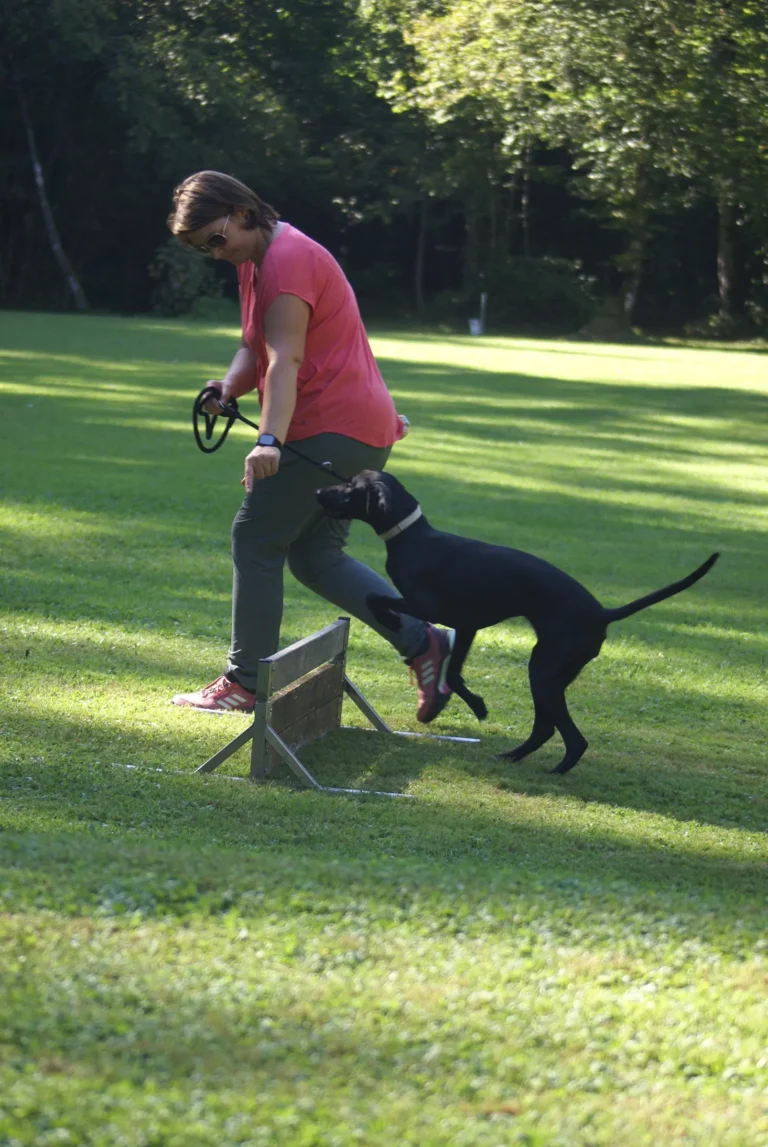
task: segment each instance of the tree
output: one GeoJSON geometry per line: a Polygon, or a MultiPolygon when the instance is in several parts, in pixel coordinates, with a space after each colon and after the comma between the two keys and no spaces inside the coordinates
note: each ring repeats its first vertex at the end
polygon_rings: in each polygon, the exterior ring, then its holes
{"type": "Polygon", "coordinates": [[[720,305],[719,318],[727,327],[743,309],[743,297],[738,297],[739,261],[743,260],[745,244],[740,237],[750,230],[755,247],[765,244],[768,209],[768,112],[765,96],[768,80],[768,15],[763,5],[727,0],[695,0],[686,11],[689,18],[676,29],[679,58],[685,61],[685,81],[677,91],[680,131],[666,162],[668,171],[686,181],[686,198],[709,197],[716,203],[718,214],[717,264],[720,305]]]}
{"type": "Polygon", "coordinates": [[[452,122],[462,143],[453,161],[469,156],[476,170],[468,185],[476,191],[484,179],[469,141],[472,123],[493,125],[496,135],[490,147],[494,170],[525,171],[525,157],[535,140],[568,148],[579,174],[575,187],[600,210],[607,224],[624,232],[626,246],[617,261],[624,277],[623,293],[626,316],[632,317],[640,288],[648,241],[660,212],[708,195],[717,201],[720,218],[718,262],[722,313],[732,311],[735,226],[745,217],[765,217],[766,113],[766,17],[759,6],[730,0],[455,0],[442,9],[418,12],[404,35],[417,54],[409,82],[401,84],[400,101],[424,109],[437,131],[452,122]]]}
{"type": "MultiPolygon", "coordinates": [[[[2,13],[3,37],[0,53],[0,88],[13,97],[11,106],[15,105],[26,146],[31,173],[45,233],[52,253],[78,308],[87,310],[88,302],[70,258],[65,250],[49,196],[37,125],[39,106],[36,97],[44,77],[81,66],[95,58],[103,47],[103,31],[111,16],[109,0],[61,0],[55,7],[40,0],[32,0],[23,6],[4,4],[2,13]],[[57,34],[51,36],[51,17],[57,34]]],[[[2,286],[6,287],[11,278],[5,256],[0,262],[3,267],[2,286]]],[[[20,203],[28,204],[19,195],[21,216],[30,218],[20,203]]]]}
{"type": "MultiPolygon", "coordinates": [[[[14,7],[9,1],[2,50],[18,69],[41,168],[45,172],[51,216],[58,220],[67,249],[98,304],[129,309],[146,304],[149,288],[147,267],[165,236],[163,224],[173,184],[197,168],[216,167],[239,175],[323,241],[331,242],[378,204],[384,216],[393,171],[406,186],[402,150],[393,141],[396,118],[368,75],[363,28],[352,0],[287,0],[282,6],[256,5],[244,0],[222,6],[203,0],[36,0],[14,7]]],[[[3,179],[0,187],[0,299],[56,304],[51,278],[39,272],[49,261],[32,208],[34,188],[21,115],[0,125],[3,179]]],[[[0,97],[13,107],[18,105],[9,66],[0,59],[0,97]]]]}
{"type": "Polygon", "coordinates": [[[482,267],[508,251],[518,212],[522,217],[523,250],[527,253],[527,192],[536,126],[537,79],[534,60],[526,51],[527,8],[523,0],[511,0],[508,4],[463,0],[446,8],[427,3],[411,5],[408,22],[400,25],[404,46],[381,82],[381,90],[399,113],[416,113],[428,121],[433,165],[420,178],[429,195],[456,196],[462,205],[465,222],[465,280],[476,280],[482,267]]]}

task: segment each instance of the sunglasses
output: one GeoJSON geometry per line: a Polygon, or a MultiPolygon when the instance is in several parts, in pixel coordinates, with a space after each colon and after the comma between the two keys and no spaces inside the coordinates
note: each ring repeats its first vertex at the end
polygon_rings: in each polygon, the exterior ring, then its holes
{"type": "Polygon", "coordinates": [[[228,213],[225,223],[221,231],[213,233],[209,236],[204,244],[191,244],[194,250],[202,254],[209,254],[213,251],[222,248],[227,244],[226,229],[232,213],[228,213]]]}

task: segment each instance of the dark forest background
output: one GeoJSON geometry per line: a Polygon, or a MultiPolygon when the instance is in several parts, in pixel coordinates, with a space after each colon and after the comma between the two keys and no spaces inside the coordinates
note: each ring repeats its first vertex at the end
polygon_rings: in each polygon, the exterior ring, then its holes
{"type": "Polygon", "coordinates": [[[284,0],[283,4],[240,0],[4,0],[0,28],[1,171],[0,186],[0,303],[1,307],[211,315],[231,305],[233,279],[169,241],[164,222],[174,184],[195,170],[211,167],[235,174],[340,258],[370,316],[464,324],[486,292],[490,330],[564,332],[585,327],[748,338],[768,333],[768,13],[763,1],[703,0],[284,0]]]}

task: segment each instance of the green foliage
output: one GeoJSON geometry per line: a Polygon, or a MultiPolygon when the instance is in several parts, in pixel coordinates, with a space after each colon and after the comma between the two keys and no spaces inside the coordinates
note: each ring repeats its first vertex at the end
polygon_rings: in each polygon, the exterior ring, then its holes
{"type": "Polygon", "coordinates": [[[381,260],[363,271],[355,272],[352,276],[352,285],[357,297],[364,305],[369,300],[375,300],[376,304],[382,304],[403,307],[403,293],[402,276],[397,263],[391,260],[381,260]]]}
{"type": "Polygon", "coordinates": [[[401,283],[414,284],[417,304],[440,283],[473,280],[510,255],[577,254],[614,294],[616,266],[622,276],[628,314],[641,290],[664,293],[647,275],[657,232],[684,228],[684,211],[693,204],[710,216],[701,247],[715,247],[714,214],[719,214],[719,264],[691,270],[692,311],[703,311],[720,282],[720,310],[726,323],[745,309],[735,283],[748,281],[768,232],[767,167],[768,10],[762,5],[703,0],[396,0],[287,0],[281,6],[108,0],[32,0],[6,7],[0,56],[0,99],[8,112],[0,126],[0,305],[63,307],[68,293],[40,223],[26,134],[17,111],[22,90],[36,137],[54,218],[87,295],[105,309],[146,310],[152,286],[148,273],[174,182],[202,166],[235,172],[363,274],[391,258],[401,283]],[[572,235],[552,216],[572,214],[572,235]],[[550,199],[543,172],[560,188],[550,199]]]}
{"type": "Polygon", "coordinates": [[[751,296],[746,303],[746,314],[756,330],[764,337],[768,332],[768,260],[766,256],[768,252],[760,250],[760,271],[753,279],[751,296]]]}
{"type": "MultiPolygon", "coordinates": [[[[3,485],[0,521],[0,1142],[27,1147],[426,1147],[714,1147],[756,1147],[768,1138],[765,983],[768,766],[765,743],[765,604],[766,374],[760,354],[670,346],[620,348],[554,341],[378,333],[373,347],[412,430],[390,462],[437,526],[540,553],[578,576],[605,602],[618,605],[689,570],[716,547],[723,559],[695,589],[613,628],[603,652],[570,690],[570,707],[591,741],[587,757],[566,779],[549,776],[559,745],[513,768],[495,756],[527,733],[532,713],[525,668],[534,635],[516,621],[479,634],[465,672],[491,707],[477,746],[341,730],[301,753],[311,770],[328,783],[410,792],[415,800],[344,799],[297,790],[285,774],[262,788],[231,780],[249,766],[246,749],[209,779],[192,770],[248,722],[174,710],[168,696],[216,676],[227,646],[231,583],[228,524],[240,502],[241,460],[253,437],[234,428],[225,449],[207,459],[195,450],[188,422],[192,396],[229,358],[239,331],[166,321],[0,314],[3,485]]],[[[394,729],[418,731],[405,668],[384,641],[353,622],[348,672],[394,729]]],[[[334,619],[338,611],[287,577],[283,640],[295,640],[334,619]]],[[[354,527],[351,552],[381,570],[385,550],[371,530],[354,527]]],[[[477,722],[453,700],[433,731],[477,736],[477,722]]],[[[345,720],[362,725],[361,714],[345,703],[345,720]]]]}
{"type": "Polygon", "coordinates": [[[189,311],[189,317],[198,321],[232,327],[237,326],[240,322],[240,308],[238,302],[232,299],[218,296],[204,295],[195,299],[189,311]]]}
{"type": "Polygon", "coordinates": [[[441,134],[453,122],[469,156],[476,125],[492,125],[496,132],[486,133],[486,153],[469,180],[478,191],[486,178],[498,184],[506,171],[521,171],[532,141],[540,140],[569,149],[580,174],[575,184],[608,224],[626,234],[626,248],[617,261],[627,280],[628,310],[634,305],[656,214],[697,197],[712,196],[722,211],[732,210],[764,231],[768,116],[763,95],[768,77],[768,19],[763,8],[721,4],[711,0],[652,0],[648,3],[554,0],[527,2],[500,0],[458,0],[412,19],[403,34],[416,56],[408,72],[401,70],[390,87],[395,106],[420,108],[441,134]]]}
{"type": "Polygon", "coordinates": [[[736,317],[716,313],[685,324],[684,333],[687,337],[708,339],[718,341],[750,340],[755,339],[766,331],[764,317],[758,307],[753,307],[751,315],[736,317]]]}
{"type": "MultiPolygon", "coordinates": [[[[172,317],[194,314],[198,317],[206,317],[205,308],[210,306],[209,300],[218,302],[222,293],[222,282],[216,275],[213,262],[186,247],[175,238],[171,238],[158,250],[148,272],[155,283],[152,295],[152,306],[156,314],[172,317]]],[[[229,318],[233,319],[232,308],[230,303],[229,318]]]]}
{"type": "Polygon", "coordinates": [[[594,302],[576,264],[564,260],[517,257],[491,267],[483,277],[461,292],[443,292],[436,297],[430,307],[430,313],[435,320],[459,322],[464,330],[468,318],[479,314],[480,292],[487,292],[487,330],[492,333],[534,332],[555,334],[566,334],[577,330],[591,318],[594,312],[594,302]]]}

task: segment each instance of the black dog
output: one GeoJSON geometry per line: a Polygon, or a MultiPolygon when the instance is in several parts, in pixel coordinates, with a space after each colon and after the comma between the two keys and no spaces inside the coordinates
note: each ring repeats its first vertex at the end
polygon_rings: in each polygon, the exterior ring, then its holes
{"type": "Polygon", "coordinates": [[[483,699],[467,689],[460,672],[477,630],[519,615],[527,618],[538,637],[529,662],[529,678],[534,704],[534,724],[528,740],[501,756],[516,762],[540,747],[559,730],[565,745],[565,755],[553,772],[562,774],[575,767],[588,745],[568,712],[564,691],[588,662],[599,655],[609,625],[689,588],[707,573],[719,556],[716,552],[689,576],[615,610],[605,608],[579,583],[558,568],[531,554],[437,531],[429,525],[414,497],[390,474],[364,470],[348,482],[317,491],[318,503],[334,518],[365,520],[387,544],[386,570],[402,597],[370,595],[366,602],[379,623],[395,631],[401,627],[400,613],[450,627],[457,631],[446,677],[447,685],[464,700],[480,720],[488,714],[483,699]]]}

